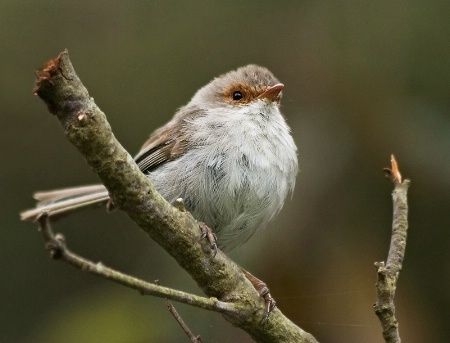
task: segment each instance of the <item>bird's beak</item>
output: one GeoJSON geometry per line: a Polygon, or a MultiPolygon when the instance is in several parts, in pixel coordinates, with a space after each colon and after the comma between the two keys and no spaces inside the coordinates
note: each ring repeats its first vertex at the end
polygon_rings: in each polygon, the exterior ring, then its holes
{"type": "Polygon", "coordinates": [[[258,96],[258,99],[267,99],[273,101],[278,101],[279,99],[279,95],[282,90],[284,87],[284,85],[280,83],[273,86],[268,87],[262,94],[258,96]]]}

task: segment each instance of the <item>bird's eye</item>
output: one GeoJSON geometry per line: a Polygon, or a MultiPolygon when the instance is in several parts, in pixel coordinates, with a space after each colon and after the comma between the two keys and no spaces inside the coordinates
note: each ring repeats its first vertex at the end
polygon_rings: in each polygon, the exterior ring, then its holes
{"type": "Polygon", "coordinates": [[[243,96],[242,92],[238,91],[234,91],[232,95],[233,100],[237,101],[242,99],[243,97],[243,96]]]}

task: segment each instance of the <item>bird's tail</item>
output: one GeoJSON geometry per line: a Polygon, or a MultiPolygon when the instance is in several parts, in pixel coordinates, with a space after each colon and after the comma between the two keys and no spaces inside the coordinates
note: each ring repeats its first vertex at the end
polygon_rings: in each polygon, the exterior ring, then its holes
{"type": "Polygon", "coordinates": [[[39,192],[35,193],[34,198],[39,201],[34,209],[26,210],[20,213],[21,220],[31,221],[35,222],[42,213],[47,213],[51,219],[55,219],[82,209],[108,203],[110,199],[106,188],[102,185],[93,185],[89,186],[60,189],[51,191],[39,192]]]}

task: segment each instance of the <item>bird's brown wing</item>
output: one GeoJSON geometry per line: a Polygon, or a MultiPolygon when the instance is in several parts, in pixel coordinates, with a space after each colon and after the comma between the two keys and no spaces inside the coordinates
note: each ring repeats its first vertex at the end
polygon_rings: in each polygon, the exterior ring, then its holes
{"type": "Polygon", "coordinates": [[[191,119],[198,116],[204,115],[204,112],[197,107],[193,107],[188,109],[182,109],[177,114],[172,121],[167,124],[153,133],[149,139],[145,142],[140,151],[134,158],[142,172],[146,173],[153,170],[162,164],[175,159],[184,154],[189,147],[190,141],[189,136],[184,128],[186,119],[191,119]]]}

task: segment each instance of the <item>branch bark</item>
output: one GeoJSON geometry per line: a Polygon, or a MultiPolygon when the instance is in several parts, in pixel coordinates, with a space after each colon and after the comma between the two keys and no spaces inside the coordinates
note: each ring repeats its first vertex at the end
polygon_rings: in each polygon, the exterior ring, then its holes
{"type": "Polygon", "coordinates": [[[392,194],[393,202],[393,220],[391,242],[386,264],[383,262],[376,262],[375,265],[377,269],[377,279],[376,286],[377,300],[374,306],[374,310],[380,321],[382,326],[382,333],[386,343],[401,343],[398,327],[398,322],[395,313],[395,307],[394,300],[399,274],[401,270],[405,254],[408,223],[408,214],[407,193],[410,183],[409,179],[403,181],[394,156],[392,154],[391,159],[391,168],[384,168],[386,175],[393,183],[395,187],[392,194]]]}
{"type": "Polygon", "coordinates": [[[260,322],[264,314],[264,302],[243,274],[238,266],[219,251],[215,257],[211,257],[209,244],[199,241],[200,230],[197,222],[189,213],[180,211],[166,202],[155,189],[149,180],[139,169],[132,158],[124,149],[114,136],[104,114],[96,105],[81,82],[74,70],[66,50],[55,59],[50,61],[37,73],[38,79],[34,92],[46,103],[50,112],[57,116],[69,141],[84,155],[88,163],[108,190],[116,206],[125,212],[143,230],[169,253],[193,278],[206,295],[216,298],[223,302],[232,304],[236,311],[225,312],[224,317],[230,322],[246,331],[258,342],[316,342],[313,336],[296,326],[277,309],[272,312],[270,318],[263,326],[260,322]]]}

